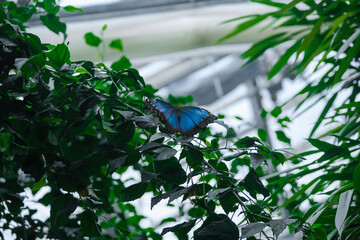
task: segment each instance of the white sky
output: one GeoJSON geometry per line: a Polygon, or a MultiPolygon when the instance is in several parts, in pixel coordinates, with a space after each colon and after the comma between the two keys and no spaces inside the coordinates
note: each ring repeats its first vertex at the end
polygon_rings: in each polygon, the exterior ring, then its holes
{"type": "Polygon", "coordinates": [[[64,7],[70,5],[76,7],[81,7],[97,5],[105,4],[110,3],[116,2],[120,2],[122,0],[61,0],[59,5],[64,7]]]}

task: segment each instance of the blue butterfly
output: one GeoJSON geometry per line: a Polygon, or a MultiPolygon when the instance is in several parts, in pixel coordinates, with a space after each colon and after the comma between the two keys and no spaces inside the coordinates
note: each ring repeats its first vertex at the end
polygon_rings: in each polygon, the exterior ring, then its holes
{"type": "Polygon", "coordinates": [[[212,122],[218,118],[211,113],[204,109],[197,107],[180,107],[174,106],[166,102],[156,99],[149,98],[145,100],[146,106],[156,113],[161,122],[165,125],[166,129],[173,133],[180,133],[186,136],[192,136],[197,133],[203,128],[204,128],[211,122],[212,122]]]}

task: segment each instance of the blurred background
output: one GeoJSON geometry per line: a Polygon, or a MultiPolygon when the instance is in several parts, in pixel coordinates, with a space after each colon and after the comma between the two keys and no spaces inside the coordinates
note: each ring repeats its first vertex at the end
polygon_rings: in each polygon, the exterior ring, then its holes
{"type": "MultiPolygon", "coordinates": [[[[289,148],[287,144],[279,142],[274,134],[280,127],[275,119],[260,117],[262,109],[269,111],[273,110],[275,106],[283,104],[289,100],[315,76],[306,73],[297,77],[280,73],[270,81],[267,80],[267,74],[282,52],[282,47],[267,52],[257,60],[243,67],[246,61],[238,57],[251,46],[251,44],[264,38],[275,31],[270,24],[262,23],[228,40],[218,44],[217,41],[232,30],[239,22],[222,23],[228,20],[246,15],[266,13],[273,8],[243,0],[106,0],[99,1],[86,0],[62,0],[61,6],[71,5],[83,9],[83,12],[61,12],[60,19],[67,24],[67,43],[69,47],[72,61],[87,59],[102,62],[109,66],[124,54],[144,78],[146,83],[159,90],[158,95],[165,98],[170,94],[177,96],[193,95],[195,104],[204,107],[215,114],[222,114],[226,116],[224,122],[234,129],[238,136],[257,136],[257,129],[261,128],[269,131],[268,140],[272,148],[289,148]],[[85,44],[84,35],[90,31],[101,37],[105,43],[103,48],[94,48],[85,44]],[[121,38],[124,49],[123,53],[106,47],[115,38],[121,38]],[[104,24],[107,28],[102,31],[104,24]]],[[[312,126],[319,115],[324,103],[320,103],[313,110],[297,116],[289,126],[286,133],[291,139],[292,147],[298,151],[302,151],[309,146],[304,145],[304,139],[308,136],[312,126]]],[[[139,213],[149,217],[141,223],[145,226],[157,227],[159,219],[177,216],[180,211],[176,208],[165,208],[165,201],[150,210],[150,195],[136,203],[139,213]]],[[[39,36],[43,42],[53,44],[63,42],[63,37],[55,34],[40,24],[40,21],[32,20],[29,31],[39,36]]],[[[299,98],[282,108],[285,116],[290,116],[296,104],[303,99],[299,98]]],[[[295,239],[285,232],[280,239],[295,239]]],[[[210,124],[219,131],[226,131],[220,126],[210,124]]],[[[171,234],[167,234],[164,239],[172,239],[171,234]]],[[[283,165],[284,170],[292,166],[283,165]]],[[[130,176],[117,176],[125,179],[130,176]]],[[[286,213],[282,213],[282,217],[286,217],[286,213]]]]}

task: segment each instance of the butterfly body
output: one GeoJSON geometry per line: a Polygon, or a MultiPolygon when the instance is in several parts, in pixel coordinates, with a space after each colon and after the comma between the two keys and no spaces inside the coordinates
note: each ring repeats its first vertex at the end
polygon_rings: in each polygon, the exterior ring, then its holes
{"type": "Polygon", "coordinates": [[[180,107],[174,106],[166,102],[156,99],[149,98],[144,102],[150,109],[156,113],[162,123],[165,125],[166,129],[173,133],[180,133],[186,136],[191,136],[199,132],[203,128],[204,128],[211,122],[217,119],[217,117],[203,108],[195,107],[180,107]]]}

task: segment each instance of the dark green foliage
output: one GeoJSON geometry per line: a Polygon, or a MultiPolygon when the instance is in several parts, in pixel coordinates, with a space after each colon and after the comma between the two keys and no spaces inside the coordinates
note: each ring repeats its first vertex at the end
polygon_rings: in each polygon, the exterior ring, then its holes
{"type": "Polygon", "coordinates": [[[238,228],[226,215],[222,214],[216,215],[218,214],[211,214],[206,220],[201,226],[201,227],[196,230],[194,234],[194,239],[197,240],[219,240],[223,239],[236,240],[239,238],[239,232],[238,228]]]}
{"type": "MultiPolygon", "coordinates": [[[[265,142],[267,137],[266,132],[260,131],[261,140],[255,137],[237,138],[232,128],[224,138],[221,133],[213,134],[207,129],[192,139],[186,139],[178,134],[169,135],[161,125],[157,129],[157,122],[142,103],[146,97],[153,97],[156,91],[144,81],[137,70],[132,68],[129,60],[123,56],[109,67],[101,63],[96,64],[89,61],[72,61],[70,51],[65,43],[55,45],[43,44],[37,36],[25,32],[26,23],[33,14],[41,13],[40,20],[51,30],[66,37],[66,27],[56,15],[60,9],[53,0],[18,7],[14,2],[2,2],[0,10],[0,40],[2,44],[0,50],[0,169],[0,203],[1,229],[9,231],[19,239],[53,238],[60,239],[161,239],[160,228],[142,228],[141,220],[147,217],[138,214],[132,202],[150,193],[153,199],[146,205],[152,208],[165,199],[170,207],[178,200],[191,207],[186,212],[179,206],[180,215],[188,218],[186,222],[163,229],[161,235],[172,232],[180,239],[187,239],[189,231],[194,231],[194,239],[239,239],[239,225],[245,222],[271,222],[271,208],[263,205],[264,199],[269,199],[269,191],[261,179],[265,174],[259,166],[268,161],[279,165],[286,160],[282,153],[271,149],[265,142]],[[31,190],[34,194],[47,188],[46,193],[37,203],[50,208],[50,217],[44,221],[33,219],[36,212],[24,203],[24,189],[31,190]],[[235,214],[243,217],[240,223],[231,218],[235,214]],[[233,147],[223,148],[225,140],[233,147]],[[220,207],[227,214],[218,214],[220,207]],[[132,176],[125,179],[129,172],[132,176]],[[244,172],[238,172],[241,166],[244,172]],[[23,12],[31,15],[25,17],[23,12]]],[[[92,33],[85,34],[85,42],[90,46],[99,48],[105,43],[101,37],[106,28],[105,24],[99,37],[92,33]]],[[[192,96],[180,97],[169,96],[169,103],[180,106],[192,102],[192,96]]],[[[123,51],[122,40],[114,40],[109,47],[123,51]]],[[[276,236],[284,229],[269,224],[276,236]]],[[[72,12],[80,10],[68,6],[65,10],[72,12]]],[[[270,184],[280,180],[275,177],[269,180],[270,184]]],[[[340,154],[349,154],[344,150],[340,154]]]]}

